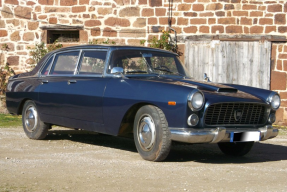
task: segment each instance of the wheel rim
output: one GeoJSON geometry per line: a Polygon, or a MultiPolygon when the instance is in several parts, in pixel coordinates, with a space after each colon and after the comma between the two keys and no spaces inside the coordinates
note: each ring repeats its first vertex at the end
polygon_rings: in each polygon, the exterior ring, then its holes
{"type": "Polygon", "coordinates": [[[25,116],[24,119],[25,125],[28,131],[32,132],[36,129],[37,121],[37,112],[34,106],[29,106],[25,112],[25,116]]]}
{"type": "Polygon", "coordinates": [[[152,148],[155,142],[155,133],[156,135],[155,129],[155,125],[153,119],[148,115],[143,115],[138,125],[138,131],[137,135],[138,139],[140,145],[143,150],[148,151],[152,148]]]}

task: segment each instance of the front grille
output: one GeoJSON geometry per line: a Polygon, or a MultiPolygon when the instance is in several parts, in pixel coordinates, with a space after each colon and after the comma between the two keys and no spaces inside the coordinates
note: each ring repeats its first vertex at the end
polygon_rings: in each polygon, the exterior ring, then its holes
{"type": "Polygon", "coordinates": [[[208,125],[247,125],[264,124],[264,115],[266,110],[265,106],[261,104],[251,103],[221,103],[217,104],[213,104],[208,107],[206,113],[205,120],[205,124],[208,125]],[[241,113],[241,118],[240,116],[241,113]]]}

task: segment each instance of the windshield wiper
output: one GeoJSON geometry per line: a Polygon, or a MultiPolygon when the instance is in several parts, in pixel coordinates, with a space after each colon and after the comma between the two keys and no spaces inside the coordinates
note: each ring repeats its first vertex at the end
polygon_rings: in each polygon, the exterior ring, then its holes
{"type": "Polygon", "coordinates": [[[180,73],[171,71],[169,69],[161,68],[158,67],[153,69],[156,70],[172,73],[170,74],[175,74],[181,76],[185,78],[186,76],[180,73]]]}
{"type": "Polygon", "coordinates": [[[149,73],[147,71],[139,70],[135,70],[131,71],[127,71],[124,73],[149,73]]]}

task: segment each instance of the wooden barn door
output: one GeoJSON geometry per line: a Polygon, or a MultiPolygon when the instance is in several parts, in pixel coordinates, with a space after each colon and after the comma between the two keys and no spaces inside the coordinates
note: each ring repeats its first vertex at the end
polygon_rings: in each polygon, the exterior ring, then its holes
{"type": "Polygon", "coordinates": [[[197,80],[203,80],[203,74],[206,73],[210,78],[210,80],[214,82],[238,84],[250,86],[267,89],[270,89],[270,82],[271,42],[267,41],[262,42],[258,41],[221,41],[217,40],[207,41],[191,41],[187,40],[185,44],[185,64],[192,76],[197,80]]]}

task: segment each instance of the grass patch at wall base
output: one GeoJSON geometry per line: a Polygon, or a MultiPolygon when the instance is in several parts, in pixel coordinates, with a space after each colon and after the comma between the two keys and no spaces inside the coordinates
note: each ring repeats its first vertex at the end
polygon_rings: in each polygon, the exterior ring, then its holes
{"type": "Polygon", "coordinates": [[[21,121],[22,116],[13,116],[9,114],[0,114],[0,128],[9,127],[15,127],[22,126],[22,119],[21,121]]]}

